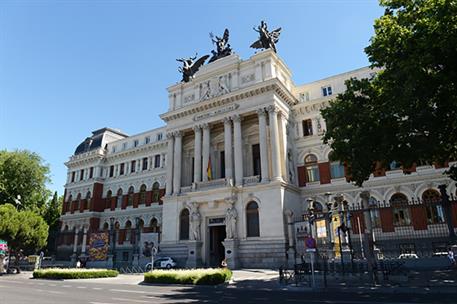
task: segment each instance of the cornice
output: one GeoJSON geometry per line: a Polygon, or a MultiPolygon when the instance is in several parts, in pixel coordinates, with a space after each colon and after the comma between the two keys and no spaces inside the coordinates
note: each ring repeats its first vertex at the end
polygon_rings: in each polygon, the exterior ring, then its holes
{"type": "Polygon", "coordinates": [[[176,110],[170,111],[159,116],[166,122],[168,122],[183,118],[187,116],[202,112],[221,106],[225,105],[251,97],[263,94],[267,92],[274,92],[291,107],[297,104],[297,100],[282,83],[279,79],[275,78],[269,80],[220,96],[215,97],[202,102],[185,106],[176,110]]]}

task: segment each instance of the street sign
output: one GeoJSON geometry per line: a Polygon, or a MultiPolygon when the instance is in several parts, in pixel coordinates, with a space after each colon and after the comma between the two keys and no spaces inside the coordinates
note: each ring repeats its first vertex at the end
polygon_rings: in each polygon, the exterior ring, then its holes
{"type": "Polygon", "coordinates": [[[309,237],[305,239],[305,248],[308,249],[316,248],[316,240],[314,238],[310,237],[309,237]]]}
{"type": "Polygon", "coordinates": [[[6,255],[6,253],[8,250],[8,246],[6,241],[4,240],[0,240],[0,254],[2,255],[6,255]]]}

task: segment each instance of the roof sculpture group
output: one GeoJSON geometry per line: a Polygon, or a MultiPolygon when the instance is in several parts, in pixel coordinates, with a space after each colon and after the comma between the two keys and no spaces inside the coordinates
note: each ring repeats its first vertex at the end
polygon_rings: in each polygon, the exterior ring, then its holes
{"type": "MultiPolygon", "coordinates": [[[[259,33],[259,38],[249,47],[257,49],[271,49],[275,52],[277,52],[276,48],[276,44],[279,40],[281,28],[278,28],[272,31],[268,30],[266,22],[262,20],[260,25],[256,29],[254,26],[253,30],[259,33]]],[[[205,55],[197,59],[197,54],[193,57],[176,59],[177,61],[182,63],[182,67],[178,67],[178,71],[182,74],[182,82],[188,82],[192,80],[194,75],[210,56],[211,55],[205,55]]],[[[228,56],[232,54],[232,50],[228,42],[229,38],[229,30],[226,28],[221,38],[210,33],[210,37],[213,43],[216,47],[216,49],[211,51],[212,55],[208,63],[213,62],[221,58],[228,56]]]]}

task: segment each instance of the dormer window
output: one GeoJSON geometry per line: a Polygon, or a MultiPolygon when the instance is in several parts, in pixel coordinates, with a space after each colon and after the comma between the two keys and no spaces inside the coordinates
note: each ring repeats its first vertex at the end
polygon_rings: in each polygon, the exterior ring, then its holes
{"type": "Polygon", "coordinates": [[[139,145],[139,140],[134,140],[133,146],[136,147],[139,145]]]}
{"type": "Polygon", "coordinates": [[[127,149],[127,144],[125,141],[122,146],[124,151],[125,150],[127,149]]]}
{"type": "Polygon", "coordinates": [[[163,134],[162,133],[158,133],[157,136],[157,141],[158,141],[162,140],[163,136],[163,134]]]}
{"type": "Polygon", "coordinates": [[[300,102],[305,102],[310,100],[310,96],[308,91],[304,92],[299,94],[299,98],[300,102]]]}
{"type": "Polygon", "coordinates": [[[328,96],[332,95],[332,87],[330,86],[324,86],[326,87],[322,87],[322,95],[325,96],[323,97],[328,96]]]}
{"type": "Polygon", "coordinates": [[[145,144],[149,144],[150,142],[150,137],[149,136],[145,138],[145,144]]]}

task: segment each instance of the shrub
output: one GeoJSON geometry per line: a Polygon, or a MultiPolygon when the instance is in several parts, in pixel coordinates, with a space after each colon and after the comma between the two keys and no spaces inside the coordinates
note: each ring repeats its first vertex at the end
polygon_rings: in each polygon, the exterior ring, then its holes
{"type": "Polygon", "coordinates": [[[96,278],[115,277],[119,274],[117,270],[99,269],[68,269],[52,268],[47,269],[34,270],[33,274],[33,278],[50,279],[81,279],[96,278]]]}
{"type": "Polygon", "coordinates": [[[232,273],[229,269],[192,269],[190,270],[155,270],[144,275],[144,282],[147,283],[179,284],[211,285],[214,285],[223,283],[231,279],[232,273]]]}

